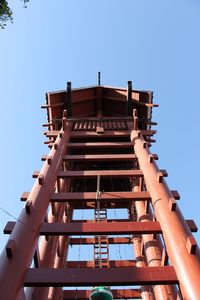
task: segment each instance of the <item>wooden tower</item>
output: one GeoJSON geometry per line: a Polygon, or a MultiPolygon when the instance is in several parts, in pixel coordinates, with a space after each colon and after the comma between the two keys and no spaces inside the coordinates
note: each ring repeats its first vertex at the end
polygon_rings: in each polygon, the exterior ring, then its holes
{"type": "Polygon", "coordinates": [[[157,123],[152,122],[152,107],[157,106],[153,102],[152,92],[135,90],[129,80],[127,88],[119,88],[103,86],[99,85],[91,87],[72,89],[69,81],[66,90],[62,91],[47,93],[47,103],[42,107],[47,109],[48,123],[43,125],[48,129],[45,133],[47,139],[46,143],[50,149],[48,154],[42,157],[44,163],[40,171],[34,172],[35,183],[30,192],[23,193],[21,200],[26,202],[17,222],[10,222],[5,226],[4,233],[10,235],[0,259],[0,299],[11,300],[27,299],[28,300],[89,299],[91,287],[101,285],[110,286],[114,299],[143,299],[147,300],[200,299],[200,252],[192,233],[197,230],[194,221],[184,219],[177,205],[178,193],[170,190],[165,181],[166,171],[159,169],[156,163],[158,156],[150,152],[150,146],[155,140],[151,137],[156,133],[151,127],[157,123]],[[68,261],[69,247],[74,245],[94,245],[93,261],[68,261]],[[128,244],[133,246],[134,260],[112,260],[109,255],[110,245],[128,244]],[[74,220],[73,216],[76,210],[93,209],[93,219],[74,220]],[[128,210],[127,218],[110,219],[107,211],[120,208],[128,210]],[[130,288],[118,288],[125,285],[130,288]]]}

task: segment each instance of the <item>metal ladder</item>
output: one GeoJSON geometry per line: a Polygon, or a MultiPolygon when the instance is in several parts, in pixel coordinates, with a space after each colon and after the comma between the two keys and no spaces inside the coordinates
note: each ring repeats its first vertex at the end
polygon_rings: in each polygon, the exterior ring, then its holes
{"type": "MultiPolygon", "coordinates": [[[[94,238],[94,268],[108,268],[109,266],[109,245],[108,236],[106,235],[96,235],[94,238]]],[[[107,209],[105,208],[101,208],[100,201],[101,197],[100,186],[100,176],[98,176],[97,179],[97,184],[96,201],[94,213],[94,216],[95,222],[107,222],[107,209]]]]}

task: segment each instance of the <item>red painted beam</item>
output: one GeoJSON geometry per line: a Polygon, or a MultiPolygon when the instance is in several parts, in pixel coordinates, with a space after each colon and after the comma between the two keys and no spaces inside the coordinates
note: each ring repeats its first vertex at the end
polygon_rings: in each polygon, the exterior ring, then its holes
{"type": "Polygon", "coordinates": [[[143,176],[143,172],[142,174],[141,170],[93,170],[89,171],[87,170],[85,171],[62,171],[58,172],[58,177],[61,178],[70,177],[70,178],[74,177],[78,178],[87,177],[95,177],[99,175],[103,177],[129,177],[133,176],[135,177],[139,177],[143,176]]]}
{"type": "Polygon", "coordinates": [[[115,234],[134,234],[157,233],[161,233],[161,231],[159,223],[154,221],[155,222],[119,222],[121,223],[116,222],[110,223],[111,222],[91,223],[54,223],[48,224],[44,223],[41,227],[40,232],[41,235],[78,235],[83,234],[87,235],[110,234],[110,235],[115,234]]]}
{"type": "Polygon", "coordinates": [[[130,131],[126,130],[116,131],[118,130],[114,130],[112,131],[105,131],[102,133],[100,133],[100,134],[95,131],[75,131],[70,134],[70,137],[75,138],[90,138],[96,137],[94,138],[111,137],[130,137],[130,131]]]}
{"type": "MultiPolygon", "coordinates": [[[[109,235],[116,234],[134,234],[157,233],[161,233],[161,229],[159,223],[155,221],[143,222],[117,222],[112,222],[90,223],[80,223],[82,222],[76,223],[44,223],[41,225],[40,232],[41,235],[77,235],[84,234],[82,235],[105,234],[109,235]]],[[[8,222],[4,229],[4,234],[10,234],[14,228],[16,222],[8,222]]],[[[188,226],[192,232],[196,232],[197,228],[195,222],[192,220],[186,220],[188,226]]]]}
{"type": "MultiPolygon", "coordinates": [[[[110,201],[137,201],[141,200],[142,201],[146,200],[150,200],[150,196],[148,192],[134,192],[130,191],[132,192],[105,192],[101,193],[101,200],[110,201]]],[[[77,193],[73,192],[75,193],[53,193],[51,196],[51,201],[54,202],[66,202],[83,200],[86,201],[95,201],[96,199],[96,193],[94,192],[89,192],[77,193]]]]}
{"type": "MultiPolygon", "coordinates": [[[[64,265],[68,268],[94,268],[94,261],[66,261],[66,265],[64,265]]],[[[136,264],[134,260],[110,260],[109,263],[111,268],[114,267],[135,267],[136,264]]]]}
{"type": "MultiPolygon", "coordinates": [[[[111,202],[107,203],[106,201],[101,201],[101,208],[111,209],[115,208],[122,208],[129,209],[129,205],[130,206],[128,202],[121,201],[117,202],[111,202]]],[[[76,202],[71,202],[71,208],[76,209],[82,210],[83,209],[95,209],[96,205],[94,201],[92,202],[84,202],[78,201],[76,202]]]]}
{"type": "MultiPolygon", "coordinates": [[[[133,121],[133,117],[128,116],[130,117],[124,116],[123,117],[117,116],[111,116],[107,117],[103,116],[101,117],[101,121],[127,121],[131,122],[133,121]]],[[[68,119],[69,123],[70,121],[74,122],[79,121],[99,121],[99,117],[93,117],[90,116],[86,117],[74,117],[70,119],[69,117],[68,119]]]]}
{"type": "Polygon", "coordinates": [[[28,269],[26,273],[24,282],[24,286],[35,286],[39,287],[50,286],[54,287],[59,286],[86,286],[107,285],[111,286],[126,285],[146,285],[169,284],[177,284],[178,282],[176,274],[174,268],[170,266],[163,267],[143,267],[121,268],[111,268],[97,269],[93,268],[85,269],[52,269],[44,268],[32,269],[28,269]]]}
{"type": "MultiPolygon", "coordinates": [[[[70,245],[94,245],[95,239],[93,238],[70,238],[70,245]]],[[[108,240],[109,244],[128,244],[132,243],[131,239],[129,237],[117,238],[110,238],[109,236],[108,240]]]]}
{"type": "Polygon", "coordinates": [[[105,147],[110,148],[132,148],[133,146],[131,142],[87,142],[83,143],[67,143],[66,146],[68,148],[107,148],[105,147]]]}
{"type": "MultiPolygon", "coordinates": [[[[129,201],[143,201],[143,200],[147,201],[151,200],[149,192],[104,192],[102,193],[101,194],[101,200],[110,201],[120,202],[129,201]]],[[[92,192],[84,192],[82,193],[53,193],[51,196],[51,202],[72,202],[81,200],[88,201],[95,201],[96,199],[96,193],[92,192]]],[[[170,192],[172,193],[174,198],[178,200],[180,197],[175,190],[170,192]]],[[[24,201],[27,199],[28,198],[24,196],[22,196],[21,200],[24,201]]]]}
{"type": "Polygon", "coordinates": [[[92,223],[94,224],[88,223],[53,223],[49,224],[45,223],[41,226],[40,233],[42,235],[78,235],[83,234],[87,235],[100,234],[111,234],[109,235],[116,234],[137,234],[142,233],[140,234],[151,233],[161,233],[160,226],[158,222],[124,222],[120,224],[116,222],[110,223],[103,222],[99,223],[92,223]]]}
{"type": "Polygon", "coordinates": [[[79,160],[80,161],[84,160],[91,161],[113,161],[118,160],[116,161],[121,161],[126,160],[124,161],[131,160],[131,161],[138,158],[134,155],[136,154],[99,154],[97,155],[93,154],[91,155],[87,154],[85,155],[66,155],[62,158],[65,160],[75,161],[79,160]]]}
{"type": "MultiPolygon", "coordinates": [[[[77,160],[81,161],[85,160],[90,161],[116,161],[114,160],[120,161],[124,161],[137,159],[138,158],[134,155],[136,154],[86,154],[84,155],[65,155],[63,158],[64,160],[77,161],[77,160]]],[[[156,154],[152,154],[152,158],[157,159],[157,155],[156,154]]],[[[46,156],[45,156],[41,158],[43,159],[41,160],[46,160],[46,156]]]]}
{"type": "MultiPolygon", "coordinates": [[[[114,130],[112,131],[104,131],[104,133],[100,134],[98,134],[94,131],[77,131],[71,132],[70,137],[76,137],[83,138],[88,137],[86,138],[93,137],[129,137],[130,135],[130,131],[128,130],[124,130],[116,131],[118,130],[114,130]]],[[[141,130],[141,134],[144,136],[151,136],[155,134],[156,132],[156,130],[141,130]]],[[[52,136],[57,136],[58,135],[54,135],[52,136]]],[[[48,132],[47,135],[48,137],[48,132]]],[[[49,135],[51,136],[53,135],[49,135]]]]}
{"type": "MultiPolygon", "coordinates": [[[[91,223],[43,223],[40,228],[40,235],[50,235],[54,236],[59,235],[94,235],[103,234],[107,235],[124,234],[138,234],[157,233],[161,233],[161,231],[159,223],[155,221],[149,222],[119,222],[121,223],[116,222],[110,223],[111,222],[91,223]]],[[[3,232],[7,234],[11,233],[16,223],[14,222],[8,222],[3,232]]]]}
{"type": "MultiPolygon", "coordinates": [[[[87,142],[83,143],[67,143],[66,146],[68,148],[105,148],[103,149],[110,148],[131,148],[131,149],[133,148],[131,143],[129,142],[87,142]]],[[[50,148],[54,145],[54,142],[48,141],[47,141],[49,149],[50,148]]],[[[146,144],[148,146],[152,145],[151,144],[151,143],[147,141],[146,144]]]]}
{"type": "MultiPolygon", "coordinates": [[[[122,137],[120,136],[125,136],[129,137],[130,135],[130,131],[128,130],[124,130],[116,131],[118,130],[115,130],[111,131],[104,131],[104,133],[102,134],[97,134],[96,131],[73,131],[70,133],[70,137],[76,137],[83,138],[88,137],[86,138],[93,137],[113,137],[117,136],[122,137]]],[[[45,133],[43,134],[47,136],[48,137],[57,137],[59,131],[50,130],[50,131],[43,132],[45,133]]],[[[142,130],[140,131],[143,136],[151,136],[155,134],[156,132],[156,130],[142,130]]]]}
{"type": "MultiPolygon", "coordinates": [[[[113,295],[114,299],[137,299],[141,297],[141,290],[139,289],[125,289],[121,290],[117,289],[119,290],[111,290],[113,295]]],[[[91,292],[91,290],[64,290],[63,293],[63,300],[73,299],[82,300],[88,300],[90,296],[91,292]]]]}

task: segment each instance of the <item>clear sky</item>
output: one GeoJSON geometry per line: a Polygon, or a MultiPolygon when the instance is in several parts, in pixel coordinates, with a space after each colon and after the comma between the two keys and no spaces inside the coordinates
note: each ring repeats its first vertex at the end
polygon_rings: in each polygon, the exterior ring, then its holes
{"type": "MultiPolygon", "coordinates": [[[[0,161],[1,171],[0,175],[1,189],[0,206],[17,217],[24,205],[19,199],[22,192],[30,190],[34,181],[31,177],[33,171],[41,168],[40,157],[48,151],[47,147],[43,145],[44,138],[42,125],[46,120],[46,111],[41,111],[40,106],[45,103],[45,92],[65,89],[66,81],[72,81],[72,87],[86,86],[96,84],[96,75],[99,70],[102,74],[102,85],[126,86],[128,80],[132,80],[133,86],[137,89],[154,90],[154,102],[160,104],[160,108],[155,108],[153,120],[158,122],[156,138],[157,142],[151,150],[159,155],[159,167],[168,171],[169,176],[167,181],[171,189],[177,189],[181,196],[180,207],[186,219],[194,219],[200,227],[199,194],[199,148],[200,144],[199,135],[199,119],[200,101],[199,97],[200,47],[199,31],[200,27],[200,4],[198,0],[108,0],[95,1],[91,0],[61,0],[57,1],[43,0],[31,0],[26,9],[22,8],[22,3],[18,0],[9,1],[13,9],[14,17],[14,24],[8,24],[5,29],[0,31],[0,71],[1,103],[1,152],[0,161]]],[[[8,238],[1,233],[7,221],[13,221],[11,217],[0,211],[0,251],[8,238]]],[[[199,232],[194,236],[200,241],[199,232]]]]}

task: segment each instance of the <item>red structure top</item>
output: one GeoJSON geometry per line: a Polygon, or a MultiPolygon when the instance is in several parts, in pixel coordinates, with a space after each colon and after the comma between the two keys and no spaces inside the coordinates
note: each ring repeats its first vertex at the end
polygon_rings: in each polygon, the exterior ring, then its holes
{"type": "Polygon", "coordinates": [[[30,192],[24,192],[20,200],[25,201],[25,206],[20,215],[18,222],[8,222],[4,230],[4,234],[11,234],[0,258],[0,299],[14,300],[19,299],[83,299],[89,299],[92,287],[102,285],[110,286],[114,299],[200,299],[199,283],[200,273],[200,252],[192,233],[197,230],[194,221],[184,219],[177,205],[178,193],[170,190],[164,179],[168,172],[159,169],[156,163],[158,156],[150,152],[151,144],[156,141],[151,137],[157,132],[151,128],[155,123],[152,119],[153,98],[152,92],[134,90],[129,80],[127,88],[119,88],[99,86],[76,89],[72,89],[69,81],[65,91],[47,93],[47,103],[42,107],[47,109],[47,121],[45,134],[48,139],[44,142],[50,149],[49,153],[41,158],[44,162],[41,170],[34,172],[35,183],[30,192]],[[68,254],[77,244],[80,250],[84,245],[93,247],[93,260],[70,261],[68,254]],[[116,248],[119,244],[132,246],[134,259],[111,259],[111,246],[116,248]],[[79,210],[91,210],[93,215],[92,219],[75,219],[75,213],[79,210]],[[126,211],[126,218],[109,218],[109,212],[122,208],[126,211]],[[91,287],[85,290],[81,287],[91,287]]]}

